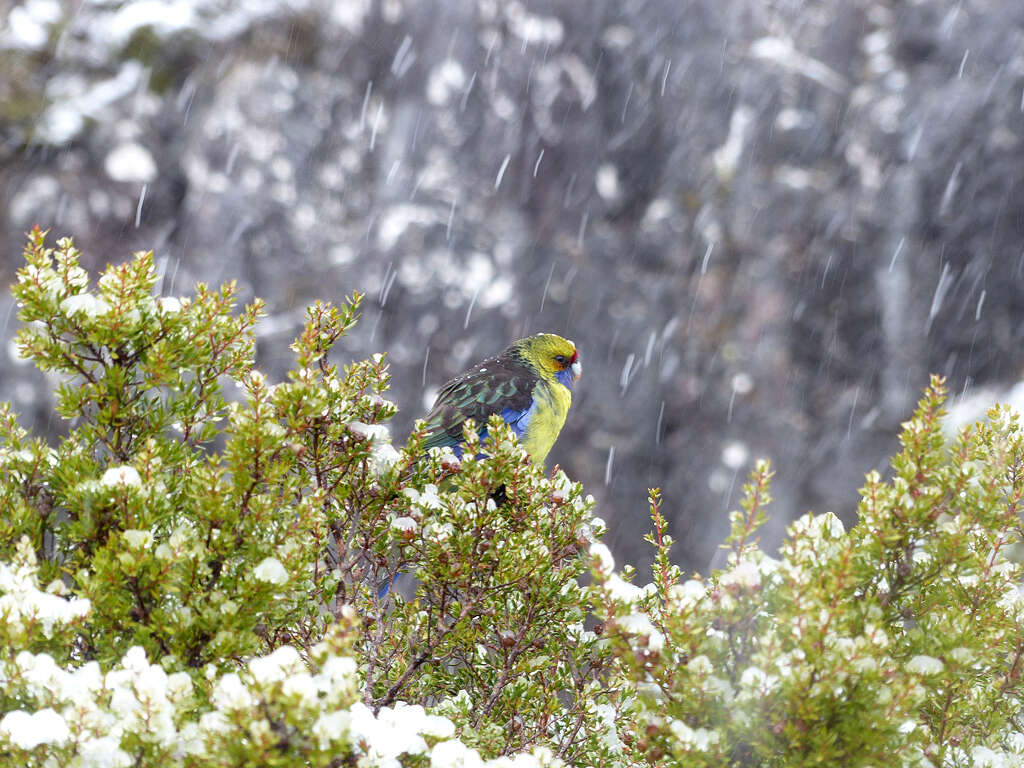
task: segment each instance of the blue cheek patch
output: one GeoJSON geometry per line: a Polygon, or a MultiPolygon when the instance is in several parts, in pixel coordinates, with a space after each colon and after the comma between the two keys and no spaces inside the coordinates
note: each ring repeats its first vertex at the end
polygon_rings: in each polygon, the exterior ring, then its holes
{"type": "Polygon", "coordinates": [[[573,379],[573,372],[570,366],[566,369],[556,372],[555,375],[556,380],[562,384],[567,388],[571,390],[574,382],[573,379]]]}

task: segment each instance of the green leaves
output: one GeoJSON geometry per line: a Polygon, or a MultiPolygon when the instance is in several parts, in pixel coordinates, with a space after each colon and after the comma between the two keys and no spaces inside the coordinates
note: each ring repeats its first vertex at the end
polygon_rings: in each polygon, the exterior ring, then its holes
{"type": "Polygon", "coordinates": [[[778,553],[760,549],[772,474],[766,461],[757,463],[730,523],[726,569],[688,580],[671,561],[670,500],[650,494],[654,564],[651,583],[639,584],[630,565],[617,572],[591,499],[557,467],[551,474],[531,463],[506,424],[494,416],[483,441],[469,423],[461,459],[448,449],[425,449],[422,421],[404,446],[394,446],[386,423],[397,408],[385,398],[390,374],[383,354],[341,366],[332,351],[358,317],[359,293],[339,307],[318,302],[293,346],[297,365],[282,382],[271,382],[254,367],[254,330],[263,306],[236,309],[233,284],[179,298],[153,297],[158,280],[150,253],[109,268],[92,288],[70,239],[50,248],[33,232],[15,290],[23,322],[18,348],[57,377],[57,411],[69,421],[66,435],[52,448],[20,427],[7,405],[0,410],[0,678],[0,747],[22,764],[67,763],[90,750],[112,764],[396,764],[455,763],[505,755],[532,765],[762,765],[995,764],[1024,756],[1020,725],[1024,642],[1024,603],[1019,592],[1024,439],[1017,414],[1001,407],[948,443],[942,431],[944,386],[935,378],[905,428],[889,474],[869,473],[852,530],[831,513],[795,519],[778,553]]]}
{"type": "MultiPolygon", "coordinates": [[[[138,253],[130,263],[108,267],[91,293],[87,275],[79,265],[80,255],[69,238],[59,240],[56,249],[45,247],[45,233],[35,230],[25,251],[26,266],[19,270],[13,292],[19,304],[19,319],[31,324],[17,332],[19,353],[34,360],[40,368],[71,377],[57,386],[57,411],[64,419],[78,419],[98,467],[108,460],[126,461],[146,439],[162,439],[168,447],[197,448],[213,439],[226,405],[221,389],[220,376],[239,377],[251,367],[255,348],[253,326],[264,310],[258,301],[233,318],[235,286],[228,283],[216,293],[200,285],[194,298],[152,297],[157,278],[152,253],[138,253]],[[180,431],[183,441],[169,440],[168,431],[180,431]]],[[[185,461],[185,454],[178,450],[176,458],[185,461]]]]}
{"type": "Polygon", "coordinates": [[[760,464],[751,475],[740,512],[733,513],[729,567],[706,582],[694,581],[662,587],[666,545],[655,505],[656,590],[623,591],[607,573],[597,572],[610,637],[623,670],[623,689],[635,680],[651,694],[624,700],[631,715],[619,721],[636,758],[653,765],[669,755],[688,765],[754,764],[779,765],[975,764],[1020,758],[1024,743],[1019,737],[1024,609],[1019,590],[1020,567],[1011,552],[1020,539],[1019,501],[1024,438],[1016,417],[1004,409],[993,409],[989,423],[969,428],[948,448],[942,433],[944,386],[936,377],[901,435],[904,450],[892,460],[892,480],[870,473],[862,493],[859,524],[847,532],[834,514],[806,515],[791,525],[778,561],[759,550],[751,534],[763,521],[770,472],[760,464]]]}
{"type": "MultiPolygon", "coordinates": [[[[285,677],[299,680],[323,641],[345,626],[345,652],[357,655],[368,717],[414,712],[404,702],[422,702],[459,717],[441,730],[488,755],[508,754],[542,743],[564,756],[607,754],[608,700],[601,677],[609,656],[597,635],[584,629],[587,613],[579,578],[587,568],[580,554],[603,527],[592,516],[593,502],[559,470],[549,476],[530,462],[503,420],[492,419],[486,444],[470,430],[467,454],[460,462],[449,449],[424,452],[421,430],[396,449],[385,424],[396,409],[384,396],[390,376],[383,355],[341,366],[331,360],[333,347],[356,322],[360,294],[339,307],[316,303],[293,347],[297,363],[284,382],[272,383],[253,366],[254,326],[264,310],[259,302],[236,313],[233,284],[179,298],[153,297],[157,279],[151,253],[107,269],[92,287],[70,239],[48,249],[42,232],[34,232],[15,289],[25,327],[19,334],[19,349],[40,367],[64,377],[57,388],[58,412],[73,423],[55,450],[29,438],[8,411],[0,411],[5,473],[0,492],[11,513],[0,527],[5,552],[32,544],[45,572],[62,578],[90,610],[70,624],[58,663],[73,666],[82,658],[97,660],[104,670],[142,664],[132,653],[192,681],[191,707],[219,714],[200,724],[202,750],[273,765],[295,751],[316,762],[320,745],[344,746],[348,719],[365,715],[324,712],[312,734],[302,728],[316,702],[313,688],[266,687],[255,664],[253,678],[234,679],[235,670],[260,654],[287,659],[285,677]],[[251,718],[248,744],[237,741],[251,718]]],[[[167,747],[128,734],[120,747],[156,760],[167,747]]],[[[43,647],[25,636],[21,646],[43,647]]]]}

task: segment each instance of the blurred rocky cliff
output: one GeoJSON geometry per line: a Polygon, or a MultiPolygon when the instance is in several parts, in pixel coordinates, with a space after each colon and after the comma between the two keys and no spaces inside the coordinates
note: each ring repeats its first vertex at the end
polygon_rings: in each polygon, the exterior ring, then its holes
{"type": "MultiPolygon", "coordinates": [[[[351,359],[386,350],[393,365],[396,439],[403,437],[444,379],[525,333],[550,329],[577,341],[585,372],[564,434],[551,456],[598,497],[616,554],[640,565],[646,560],[646,487],[661,486],[683,566],[707,572],[754,457],[769,457],[777,471],[772,539],[796,513],[832,510],[852,520],[863,472],[883,464],[929,372],[945,373],[958,394],[1020,378],[1024,310],[1024,5],[1017,0],[761,2],[757,0],[529,0],[352,0],[65,2],[0,2],[0,278],[12,282],[26,230],[36,224],[74,237],[96,269],[140,249],[156,251],[166,295],[188,292],[194,282],[239,278],[247,295],[267,298],[271,315],[260,338],[260,362],[272,376],[282,376],[307,303],[366,291],[363,320],[343,350],[351,359]]],[[[0,371],[0,392],[41,428],[54,430],[41,377],[9,352],[0,371]]],[[[0,299],[5,337],[14,330],[8,295],[0,299]]]]}

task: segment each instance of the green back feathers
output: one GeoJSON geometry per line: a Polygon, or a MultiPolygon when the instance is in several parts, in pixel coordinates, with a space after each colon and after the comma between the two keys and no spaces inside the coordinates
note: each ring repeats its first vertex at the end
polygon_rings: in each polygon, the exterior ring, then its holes
{"type": "Polygon", "coordinates": [[[427,434],[424,447],[456,446],[461,442],[464,421],[472,418],[482,431],[491,414],[499,414],[512,425],[535,462],[542,463],[563,424],[572,397],[568,388],[579,373],[578,353],[573,343],[555,334],[537,334],[512,343],[500,355],[483,360],[444,385],[426,418],[427,434]]]}
{"type": "Polygon", "coordinates": [[[471,418],[482,430],[491,414],[500,413],[507,408],[518,410],[528,410],[532,401],[532,391],[539,377],[521,360],[505,353],[501,355],[485,359],[467,371],[446,383],[439,392],[433,407],[426,417],[428,432],[425,447],[454,446],[461,442],[464,421],[471,418]]]}

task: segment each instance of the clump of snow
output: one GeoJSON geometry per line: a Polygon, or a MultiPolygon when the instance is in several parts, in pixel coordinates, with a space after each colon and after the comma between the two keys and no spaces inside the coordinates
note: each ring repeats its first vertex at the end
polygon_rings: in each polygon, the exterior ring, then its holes
{"type": "Polygon", "coordinates": [[[478,753],[457,740],[448,740],[435,745],[431,752],[430,768],[481,768],[484,764],[478,753]]]}
{"type": "Polygon", "coordinates": [[[109,303],[87,292],[66,297],[60,304],[61,311],[68,317],[73,317],[80,313],[90,317],[97,317],[107,314],[110,310],[109,303]]]}
{"type": "Polygon", "coordinates": [[[405,488],[404,495],[410,500],[410,514],[415,518],[419,518],[433,510],[439,510],[443,508],[444,504],[438,492],[437,486],[433,484],[426,484],[421,491],[413,488],[405,488]]]}
{"type": "Polygon", "coordinates": [[[723,574],[720,579],[720,585],[726,588],[731,587],[737,587],[750,590],[760,587],[761,583],[761,573],[757,566],[752,562],[748,560],[744,560],[723,574]]]}
{"type": "Polygon", "coordinates": [[[746,463],[750,455],[749,449],[745,443],[741,441],[731,441],[723,447],[721,454],[721,462],[727,467],[731,469],[738,469],[746,463]]]}
{"type": "Polygon", "coordinates": [[[249,670],[256,682],[263,683],[283,682],[290,676],[305,668],[296,649],[291,646],[283,646],[266,656],[257,658],[252,660],[249,665],[249,670]]]}
{"type": "Polygon", "coordinates": [[[718,744],[720,736],[718,732],[702,728],[692,728],[680,720],[674,718],[669,722],[669,727],[674,737],[683,745],[690,749],[698,751],[707,751],[718,744]]]}
{"type": "Polygon", "coordinates": [[[749,52],[753,57],[771,62],[783,68],[808,78],[837,93],[843,93],[848,87],[846,78],[824,63],[796,49],[792,40],[788,38],[767,36],[757,39],[750,45],[749,52]]]}
{"type": "Polygon", "coordinates": [[[390,435],[389,431],[386,426],[377,424],[368,424],[364,422],[354,420],[348,423],[348,429],[354,434],[366,438],[376,440],[390,440],[390,435]]]}
{"type": "Polygon", "coordinates": [[[129,529],[122,532],[122,536],[130,549],[137,550],[149,549],[152,545],[154,540],[153,533],[148,530],[143,530],[129,529]]]}
{"type": "Polygon", "coordinates": [[[645,593],[644,589],[623,579],[617,574],[613,574],[605,581],[605,586],[608,591],[614,600],[622,603],[631,604],[635,603],[643,597],[645,593]]]}
{"type": "Polygon", "coordinates": [[[65,599],[53,593],[40,591],[36,580],[37,565],[32,546],[27,537],[22,537],[17,546],[17,559],[12,563],[0,563],[0,621],[7,626],[9,635],[15,636],[23,631],[26,623],[39,623],[46,637],[51,637],[55,624],[67,624],[85,616],[90,610],[90,601],[83,598],[65,599]]]}
{"type": "Polygon", "coordinates": [[[0,29],[0,48],[28,50],[39,50],[45,47],[49,40],[53,28],[60,20],[62,13],[61,4],[55,0],[29,0],[10,9],[5,26],[0,29]]]}
{"type": "Polygon", "coordinates": [[[146,74],[146,68],[138,60],[128,60],[123,63],[116,75],[109,79],[89,84],[78,74],[59,74],[49,80],[46,87],[46,97],[50,105],[36,125],[36,138],[54,144],[66,144],[82,131],[88,118],[98,119],[105,115],[109,106],[131,95],[136,93],[146,74]]]}
{"type": "Polygon", "coordinates": [[[749,691],[753,695],[762,695],[766,694],[772,690],[779,684],[779,680],[777,676],[768,674],[760,668],[755,666],[748,666],[743,672],[740,677],[740,686],[749,691]]]}
{"type": "Polygon", "coordinates": [[[786,545],[787,555],[784,566],[791,572],[801,567],[800,563],[806,560],[821,561],[838,553],[842,545],[845,530],[842,521],[831,512],[818,515],[808,513],[796,520],[789,528],[789,539],[786,545]]]}
{"type": "Polygon", "coordinates": [[[907,662],[906,668],[909,672],[926,676],[929,676],[941,673],[944,669],[944,665],[942,661],[934,657],[926,655],[916,655],[907,662]]]}
{"type": "Polygon", "coordinates": [[[272,584],[281,585],[288,581],[289,576],[287,571],[279,560],[273,557],[266,557],[257,565],[253,572],[254,577],[260,581],[272,584]]]}
{"type": "Polygon", "coordinates": [[[107,469],[102,477],[100,481],[100,485],[107,488],[122,487],[141,487],[142,482],[139,473],[134,467],[127,465],[121,465],[107,469]]]}
{"type": "Polygon", "coordinates": [[[150,664],[141,646],[134,646],[125,654],[120,668],[108,672],[104,680],[104,686],[111,691],[110,710],[116,717],[121,727],[132,731],[144,733],[166,746],[176,744],[177,732],[174,722],[175,708],[175,698],[187,696],[191,691],[191,680],[186,673],[176,673],[170,676],[157,664],[150,664]]]}
{"type": "Polygon", "coordinates": [[[417,526],[416,520],[408,516],[401,516],[394,519],[391,523],[391,527],[400,532],[410,534],[415,533],[417,526]]]}
{"type": "Polygon", "coordinates": [[[110,19],[106,26],[107,32],[111,37],[111,44],[124,45],[137,30],[146,27],[151,27],[162,36],[192,27],[196,24],[195,12],[196,4],[190,0],[179,2],[168,2],[164,0],[137,0],[122,6],[110,19]]]}
{"type": "Polygon", "coordinates": [[[615,567],[615,560],[609,548],[604,544],[600,542],[592,542],[589,549],[591,556],[596,558],[598,562],[597,566],[599,571],[603,574],[612,574],[615,567]]]}
{"type": "Polygon", "coordinates": [[[22,749],[32,749],[42,744],[64,745],[70,737],[70,731],[63,717],[50,707],[31,713],[19,710],[7,713],[0,722],[0,735],[6,736],[11,743],[22,749]]]}
{"type": "Polygon", "coordinates": [[[719,178],[726,181],[731,180],[738,166],[744,151],[750,126],[753,122],[754,116],[754,110],[745,104],[740,104],[732,113],[726,141],[714,151],[712,158],[715,170],[719,178]]]}
{"type": "Polygon", "coordinates": [[[457,95],[461,94],[466,87],[467,80],[464,69],[457,61],[447,59],[432,69],[426,88],[428,101],[435,106],[441,106],[457,95]]]}
{"type": "Polygon", "coordinates": [[[332,742],[348,738],[351,722],[351,715],[348,711],[340,710],[339,711],[327,712],[319,716],[312,726],[312,733],[318,740],[321,749],[327,749],[332,742]]]}
{"type": "Polygon", "coordinates": [[[115,147],[106,157],[104,161],[104,170],[111,179],[118,182],[150,183],[157,178],[157,167],[152,155],[147,149],[137,142],[125,142],[115,147]]]}
{"type": "Polygon", "coordinates": [[[564,35],[564,26],[561,20],[554,16],[542,16],[530,13],[522,3],[512,2],[505,7],[505,16],[510,32],[523,41],[524,46],[534,44],[555,46],[562,42],[564,35]]]}
{"type": "Polygon", "coordinates": [[[181,300],[175,297],[159,297],[154,301],[159,312],[166,314],[171,314],[179,312],[182,308],[183,304],[181,300]]]}
{"type": "Polygon", "coordinates": [[[648,615],[644,613],[635,612],[628,615],[617,618],[618,625],[626,632],[646,638],[647,643],[646,648],[652,651],[660,651],[665,645],[665,636],[655,628],[648,615]]]}
{"type": "Polygon", "coordinates": [[[402,754],[415,755],[427,754],[428,748],[424,736],[448,739],[454,735],[454,724],[446,718],[427,714],[422,706],[400,703],[393,707],[383,707],[375,718],[371,710],[358,701],[350,708],[351,716],[350,728],[353,740],[365,744],[367,759],[372,764],[382,764],[396,759],[402,754]]]}
{"type": "Polygon", "coordinates": [[[330,11],[332,20],[355,35],[362,34],[364,22],[370,11],[370,0],[346,0],[346,2],[329,3],[327,7],[330,11]]]}
{"type": "Polygon", "coordinates": [[[707,587],[703,582],[694,579],[690,579],[680,584],[669,586],[668,597],[673,608],[678,611],[688,610],[696,606],[707,595],[707,587]]]}
{"type": "Polygon", "coordinates": [[[395,464],[400,459],[400,453],[394,448],[390,442],[375,442],[371,454],[371,458],[373,462],[375,471],[378,474],[382,473],[395,464]]]}
{"type": "Polygon", "coordinates": [[[413,225],[426,226],[437,223],[439,219],[437,214],[431,207],[404,203],[391,206],[381,215],[377,228],[377,239],[382,249],[387,250],[393,247],[398,241],[407,228],[413,225]]]}
{"type": "Polygon", "coordinates": [[[352,421],[347,424],[349,430],[354,434],[372,441],[370,457],[375,473],[379,475],[395,464],[400,459],[400,454],[391,443],[389,430],[386,426],[378,424],[369,424],[359,421],[352,421]]]}
{"type": "MultiPolygon", "coordinates": [[[[228,673],[219,679],[214,689],[212,700],[217,710],[221,710],[227,712],[248,710],[253,706],[254,698],[237,673],[228,673]]],[[[200,721],[200,726],[204,727],[205,718],[207,727],[217,718],[204,716],[200,721]]],[[[223,717],[221,711],[206,714],[223,717]]]]}
{"type": "Polygon", "coordinates": [[[621,194],[621,186],[619,180],[619,174],[618,169],[613,163],[603,163],[597,170],[595,177],[595,187],[599,195],[606,200],[610,200],[617,199],[621,194]]]}

